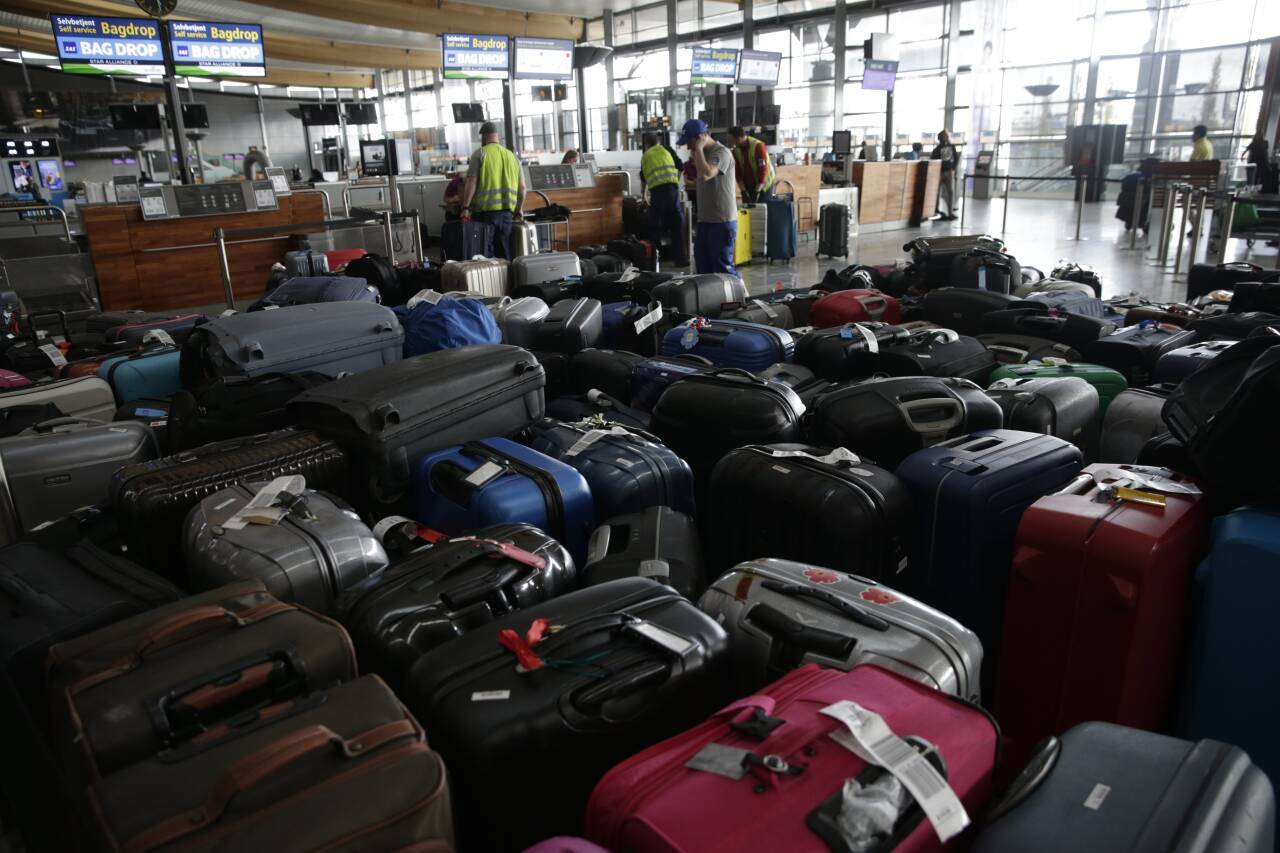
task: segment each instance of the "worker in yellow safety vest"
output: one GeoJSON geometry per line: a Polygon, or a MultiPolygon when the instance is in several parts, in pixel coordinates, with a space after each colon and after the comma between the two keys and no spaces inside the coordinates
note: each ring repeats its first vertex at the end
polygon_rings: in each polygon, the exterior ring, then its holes
{"type": "Polygon", "coordinates": [[[750,135],[740,126],[730,128],[729,133],[735,164],[736,177],[745,204],[759,203],[772,196],[776,177],[774,165],[769,155],[767,145],[762,141],[750,135]]]}
{"type": "Polygon", "coordinates": [[[648,211],[650,238],[661,247],[662,257],[670,266],[683,267],[688,265],[686,241],[683,230],[683,210],[679,190],[681,175],[680,166],[668,147],[660,143],[656,133],[647,133],[642,137],[644,152],[641,162],[641,174],[642,182],[649,192],[649,207],[648,211]]]}
{"type": "Polygon", "coordinates": [[[487,121],[480,128],[481,147],[471,155],[462,193],[462,217],[464,221],[474,220],[494,225],[494,257],[511,259],[510,239],[513,217],[520,217],[525,195],[525,183],[522,168],[514,153],[500,143],[497,124],[487,121]]]}

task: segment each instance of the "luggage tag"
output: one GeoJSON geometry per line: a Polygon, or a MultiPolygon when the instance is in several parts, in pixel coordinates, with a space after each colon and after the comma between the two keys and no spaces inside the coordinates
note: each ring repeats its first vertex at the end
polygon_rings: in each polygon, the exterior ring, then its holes
{"type": "Polygon", "coordinates": [[[274,479],[264,487],[248,502],[221,525],[223,529],[239,530],[251,523],[272,526],[277,524],[292,512],[297,500],[306,490],[306,480],[302,475],[293,475],[274,479]],[[291,496],[295,500],[284,506],[275,506],[277,500],[287,495],[291,496]]]}
{"type": "Polygon", "coordinates": [[[176,346],[175,341],[168,332],[162,329],[153,329],[146,332],[143,337],[142,342],[144,345],[153,343],[171,347],[176,346]]]}
{"type": "Polygon", "coordinates": [[[820,713],[839,721],[844,727],[831,732],[830,737],[866,762],[886,769],[906,787],[923,810],[941,841],[945,843],[960,833],[971,821],[954,791],[923,754],[893,732],[881,716],[848,699],[820,709],[820,713]]]}
{"type": "Polygon", "coordinates": [[[64,354],[59,350],[57,346],[51,343],[39,345],[39,350],[48,357],[53,366],[57,368],[61,368],[67,364],[67,360],[64,354]]]}
{"type": "Polygon", "coordinates": [[[1092,472],[1093,479],[1104,492],[1111,490],[1116,498],[1154,505],[1165,506],[1162,494],[1202,495],[1202,490],[1192,482],[1181,482],[1173,479],[1174,472],[1168,469],[1150,466],[1118,466],[1113,468],[1105,468],[1092,472]]]}
{"type": "Polygon", "coordinates": [[[775,310],[771,308],[768,304],[759,299],[752,299],[751,302],[757,306],[771,319],[777,319],[779,315],[775,310]]]}
{"type": "Polygon", "coordinates": [[[423,289],[410,298],[406,303],[406,307],[411,311],[424,302],[434,305],[437,304],[444,298],[442,294],[431,289],[423,289]]]}
{"type": "Polygon", "coordinates": [[[465,483],[476,488],[481,488],[499,476],[506,472],[506,467],[491,461],[485,461],[464,479],[465,483]]]}
{"type": "Polygon", "coordinates": [[[837,466],[842,464],[853,466],[862,464],[862,460],[856,454],[844,447],[837,447],[824,456],[817,456],[801,451],[791,451],[777,450],[771,451],[770,455],[775,458],[782,458],[801,457],[811,459],[826,464],[837,466]]]}
{"type": "Polygon", "coordinates": [[[630,267],[619,274],[618,282],[623,283],[632,281],[639,277],[640,273],[639,269],[635,267],[630,267]]]}
{"type": "Polygon", "coordinates": [[[685,330],[680,339],[680,343],[683,349],[689,350],[693,348],[698,344],[700,337],[699,331],[710,323],[704,318],[696,318],[688,322],[685,330]]]}
{"type": "Polygon", "coordinates": [[[624,631],[634,634],[655,645],[682,658],[697,645],[692,641],[645,620],[636,619],[628,622],[624,625],[624,631]]]}
{"type": "Polygon", "coordinates": [[[661,320],[663,316],[663,308],[661,304],[657,304],[649,312],[635,322],[634,326],[636,334],[640,334],[661,320]]]}
{"type": "Polygon", "coordinates": [[[593,444],[608,435],[620,435],[625,436],[630,435],[628,430],[620,426],[615,426],[605,429],[592,429],[576,441],[565,453],[566,458],[578,455],[587,449],[593,444]]]}

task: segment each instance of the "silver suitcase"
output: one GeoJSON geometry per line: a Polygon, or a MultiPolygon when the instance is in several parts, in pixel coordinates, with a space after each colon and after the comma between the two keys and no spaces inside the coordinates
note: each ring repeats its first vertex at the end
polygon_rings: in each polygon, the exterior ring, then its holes
{"type": "Polygon", "coordinates": [[[1167,431],[1161,413],[1172,386],[1154,386],[1127,389],[1115,397],[1108,406],[1104,417],[1099,443],[1098,462],[1131,464],[1137,462],[1141,450],[1150,439],[1167,431]]]}
{"type": "Polygon", "coordinates": [[[572,277],[581,277],[580,257],[574,252],[552,252],[548,253],[518,257],[511,263],[512,288],[558,281],[572,277]]]}
{"type": "Polygon", "coordinates": [[[210,590],[229,583],[254,579],[262,581],[274,597],[321,612],[327,611],[340,593],[387,567],[388,559],[381,543],[354,511],[324,493],[304,489],[297,504],[276,524],[249,523],[239,528],[232,518],[269,483],[260,482],[238,485],[206,497],[187,514],[182,543],[188,583],[193,591],[210,590]]]}
{"type": "Polygon", "coordinates": [[[529,255],[533,255],[539,252],[539,240],[537,227],[534,223],[522,221],[512,223],[510,235],[510,245],[513,258],[529,255]]]}
{"type": "Polygon", "coordinates": [[[521,347],[528,349],[532,347],[535,329],[549,314],[550,308],[542,299],[535,297],[526,297],[516,298],[504,297],[499,303],[489,305],[501,330],[503,343],[521,347]]]}
{"type": "Polygon", "coordinates": [[[117,406],[110,384],[98,376],[80,377],[32,385],[3,392],[0,396],[0,409],[8,407],[53,404],[64,416],[108,422],[113,419],[117,406]]]}
{"type": "Polygon", "coordinates": [[[845,670],[864,663],[873,663],[963,699],[979,701],[982,648],[978,636],[948,616],[920,602],[859,576],[789,561],[764,559],[742,563],[720,577],[701,597],[699,607],[714,618],[728,631],[738,689],[748,693],[768,684],[787,671],[810,662],[845,670]]]}
{"type": "Polygon", "coordinates": [[[509,261],[502,259],[480,259],[463,261],[448,261],[441,267],[441,286],[444,291],[472,291],[492,297],[500,297],[509,295],[510,289],[509,261]]]}
{"type": "Polygon", "coordinates": [[[19,435],[0,439],[0,538],[5,545],[45,522],[56,520],[80,508],[106,502],[112,474],[123,466],[153,460],[159,455],[154,431],[146,424],[136,421],[109,423],[71,418],[62,418],[46,422],[19,435]]]}
{"type": "Polygon", "coordinates": [[[753,257],[762,257],[766,255],[768,230],[767,226],[768,214],[768,206],[764,204],[748,205],[751,215],[751,245],[753,257]]]}

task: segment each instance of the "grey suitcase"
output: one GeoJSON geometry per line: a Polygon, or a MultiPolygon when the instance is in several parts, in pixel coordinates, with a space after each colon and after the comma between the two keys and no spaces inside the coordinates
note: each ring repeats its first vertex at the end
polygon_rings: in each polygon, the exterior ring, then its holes
{"type": "Polygon", "coordinates": [[[721,318],[753,323],[788,330],[792,329],[795,325],[791,309],[784,303],[769,304],[759,299],[750,299],[744,305],[721,313],[721,318]]]}
{"type": "Polygon", "coordinates": [[[1050,741],[997,802],[993,803],[971,849],[975,853],[1080,853],[1275,853],[1275,793],[1264,772],[1240,749],[1211,739],[1192,742],[1104,722],[1088,722],[1068,730],[1059,741],[1050,741]]]}
{"type": "Polygon", "coordinates": [[[158,456],[158,445],[153,431],[144,423],[132,421],[102,424],[98,422],[65,418],[46,422],[19,435],[0,440],[0,545],[15,541],[40,524],[58,519],[80,508],[105,503],[113,473],[125,465],[152,460],[158,456]]]}
{"type": "Polygon", "coordinates": [[[530,222],[518,221],[512,223],[510,235],[509,244],[513,258],[536,254],[540,251],[540,243],[536,224],[530,222]]]}
{"type": "Polygon", "coordinates": [[[509,295],[511,291],[509,262],[504,259],[472,259],[474,260],[448,261],[441,267],[440,277],[441,289],[446,292],[455,291],[470,291],[492,297],[500,297],[509,295]]]}
{"type": "Polygon", "coordinates": [[[1162,410],[1174,386],[1166,385],[1126,389],[1116,396],[1107,408],[1103,421],[1097,461],[1109,463],[1136,463],[1143,448],[1150,439],[1168,431],[1161,417],[1162,410]]]}
{"type": "Polygon", "coordinates": [[[603,306],[598,300],[587,298],[561,300],[556,303],[536,329],[534,337],[535,348],[541,351],[560,352],[571,356],[584,349],[600,347],[603,337],[603,306]]]}
{"type": "Polygon", "coordinates": [[[1033,336],[1010,334],[981,334],[976,337],[996,358],[999,364],[1024,364],[1034,360],[1042,360],[1048,358],[1056,358],[1071,362],[1081,361],[1081,353],[1065,344],[1033,336]]]}
{"type": "Polygon", "coordinates": [[[97,376],[86,376],[50,382],[34,384],[0,394],[0,409],[16,406],[26,406],[52,404],[66,417],[81,418],[108,422],[113,419],[117,405],[110,383],[97,376]]]}
{"type": "Polygon", "coordinates": [[[1100,399],[1097,389],[1080,377],[1024,377],[997,380],[985,392],[1000,405],[1004,415],[1004,428],[1053,435],[1074,444],[1082,450],[1087,461],[1095,458],[1100,417],[1100,399]]]}
{"type": "Polygon", "coordinates": [[[593,586],[626,577],[651,577],[674,588],[687,598],[694,599],[705,589],[706,579],[700,542],[694,521],[690,516],[665,506],[652,506],[643,511],[609,518],[593,533],[583,571],[583,586],[593,586]]]}
{"type": "Polygon", "coordinates": [[[285,266],[290,278],[297,277],[321,276],[330,273],[327,256],[323,251],[305,249],[287,252],[285,256],[285,266]]]}
{"type": "Polygon", "coordinates": [[[550,312],[550,308],[542,299],[535,297],[502,297],[501,301],[489,305],[501,330],[503,343],[528,349],[533,347],[536,329],[550,312]]]}
{"type": "Polygon", "coordinates": [[[768,205],[761,203],[746,206],[751,216],[751,251],[752,257],[765,257],[767,252],[768,218],[768,205]]]}
{"type": "Polygon", "coordinates": [[[681,276],[653,287],[650,296],[665,308],[672,309],[681,314],[715,319],[719,318],[724,310],[731,310],[746,302],[749,294],[741,278],[723,273],[708,273],[695,275],[681,276]]]}
{"type": "Polygon", "coordinates": [[[977,636],[952,618],[924,604],[866,578],[800,563],[774,559],[760,559],[741,563],[715,581],[702,596],[698,605],[728,631],[739,693],[750,693],[803,664],[812,663],[848,670],[862,663],[872,663],[966,700],[978,701],[983,650],[977,636]]]}
{"type": "Polygon", "coordinates": [[[245,580],[260,579],[275,598],[326,613],[340,594],[386,567],[388,559],[383,547],[374,534],[349,507],[329,495],[307,489],[276,504],[293,506],[277,524],[228,524],[269,482],[242,483],[206,497],[188,513],[182,537],[188,587],[198,592],[245,580]]]}
{"type": "Polygon", "coordinates": [[[512,261],[510,266],[511,288],[557,281],[581,276],[581,268],[579,256],[573,252],[553,252],[540,254],[521,256],[512,261]]]}
{"type": "Polygon", "coordinates": [[[331,376],[365,371],[397,361],[402,357],[404,331],[390,308],[373,303],[343,302],[293,306],[218,318],[195,329],[182,347],[180,371],[184,388],[196,388],[211,377],[230,376],[259,377],[267,374],[312,371],[331,376]]]}

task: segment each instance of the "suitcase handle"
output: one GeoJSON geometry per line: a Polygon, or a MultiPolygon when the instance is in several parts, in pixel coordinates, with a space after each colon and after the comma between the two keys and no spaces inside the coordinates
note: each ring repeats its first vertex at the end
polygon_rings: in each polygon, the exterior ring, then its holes
{"type": "Polygon", "coordinates": [[[1056,496],[1073,495],[1077,496],[1082,495],[1092,490],[1095,485],[1095,481],[1092,474],[1084,473],[1076,477],[1067,485],[1058,491],[1050,494],[1056,496]]]}
{"type": "Polygon", "coordinates": [[[909,428],[913,431],[926,436],[932,436],[948,433],[962,422],[964,414],[964,408],[960,401],[952,398],[940,397],[912,400],[897,400],[897,406],[909,428]],[[920,414],[931,410],[936,411],[940,409],[950,410],[950,415],[943,419],[922,419],[920,414]]]}
{"type": "Polygon", "coordinates": [[[297,609],[294,605],[272,599],[261,605],[237,613],[218,605],[201,606],[175,614],[153,625],[150,630],[141,637],[134,650],[133,657],[139,660],[150,654],[161,651],[180,642],[196,638],[217,626],[229,623],[236,627],[244,627],[276,614],[297,609]]]}
{"type": "Polygon", "coordinates": [[[36,319],[42,317],[56,317],[59,321],[62,331],[65,340],[70,341],[71,337],[66,314],[63,310],[47,310],[45,311],[32,312],[27,316],[28,333],[32,341],[37,341],[37,336],[35,326],[36,319]]]}
{"type": "Polygon", "coordinates": [[[859,296],[854,299],[865,308],[869,314],[874,314],[873,319],[876,319],[884,313],[887,307],[887,300],[881,296],[859,296]]]}
{"type": "Polygon", "coordinates": [[[838,596],[825,590],[767,579],[762,582],[762,588],[789,597],[810,599],[823,603],[856,623],[872,630],[884,632],[892,628],[889,622],[838,596]]]}
{"type": "Polygon", "coordinates": [[[803,624],[766,603],[758,603],[747,612],[745,620],[763,629],[774,638],[796,647],[835,659],[844,659],[848,657],[857,643],[854,637],[818,627],[803,624]]]}
{"type": "Polygon", "coordinates": [[[1055,766],[1061,752],[1061,742],[1056,736],[1050,736],[1037,745],[1029,762],[1014,780],[991,804],[976,823],[980,827],[989,826],[995,821],[1003,817],[1020,805],[1043,783],[1055,766]]]}
{"type": "Polygon", "coordinates": [[[665,662],[651,661],[609,677],[602,681],[592,684],[576,693],[572,700],[575,708],[586,713],[591,713],[593,709],[598,712],[600,706],[609,700],[632,694],[645,688],[664,684],[671,676],[671,665],[665,662]]]}
{"type": "Polygon", "coordinates": [[[993,353],[1002,353],[1014,357],[1014,363],[1021,363],[1025,362],[1029,354],[1029,350],[1016,347],[1010,345],[992,344],[988,344],[986,348],[993,353]]]}
{"type": "Polygon", "coordinates": [[[83,424],[93,426],[101,426],[106,422],[94,419],[75,417],[62,417],[47,420],[34,424],[23,432],[27,434],[41,434],[52,433],[59,427],[83,424]]]}

